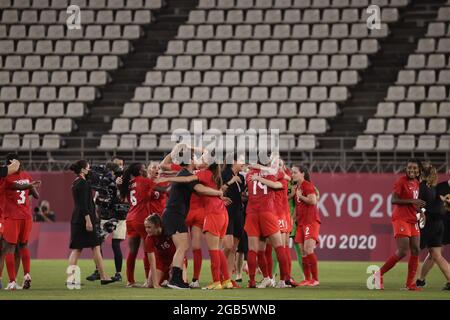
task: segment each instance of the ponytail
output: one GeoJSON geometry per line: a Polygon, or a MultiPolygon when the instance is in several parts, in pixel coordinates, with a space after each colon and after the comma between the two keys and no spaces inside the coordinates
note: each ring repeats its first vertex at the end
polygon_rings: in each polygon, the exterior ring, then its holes
{"type": "Polygon", "coordinates": [[[122,178],[122,183],[119,189],[121,197],[126,198],[128,194],[130,185],[131,177],[136,177],[140,176],[140,171],[142,167],[142,163],[132,163],[124,172],[122,178]]]}
{"type": "Polygon", "coordinates": [[[217,189],[221,189],[223,183],[221,173],[221,169],[219,164],[215,163],[213,163],[207,168],[212,172],[213,176],[213,179],[216,185],[217,189]]]}

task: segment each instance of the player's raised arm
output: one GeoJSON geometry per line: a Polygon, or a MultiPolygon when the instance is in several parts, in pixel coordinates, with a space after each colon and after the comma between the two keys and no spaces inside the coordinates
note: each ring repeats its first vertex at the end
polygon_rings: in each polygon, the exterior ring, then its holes
{"type": "Polygon", "coordinates": [[[298,189],[297,192],[297,197],[298,201],[302,201],[307,204],[310,205],[316,205],[317,203],[317,196],[315,193],[311,193],[306,196],[303,196],[300,189],[298,189]]]}
{"type": "Polygon", "coordinates": [[[19,170],[20,166],[20,162],[17,160],[15,159],[11,161],[11,163],[7,166],[8,170],[8,173],[6,174],[10,175],[15,173],[19,170]]]}

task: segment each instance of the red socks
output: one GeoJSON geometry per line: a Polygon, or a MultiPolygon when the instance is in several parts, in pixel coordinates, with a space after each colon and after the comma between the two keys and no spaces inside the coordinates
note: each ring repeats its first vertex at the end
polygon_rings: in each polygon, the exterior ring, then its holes
{"type": "Polygon", "coordinates": [[[285,248],[286,254],[288,266],[288,274],[291,275],[292,267],[292,260],[290,248],[288,246],[286,247],[285,248]]]}
{"type": "Polygon", "coordinates": [[[149,279],[148,278],[150,271],[150,263],[148,258],[147,253],[144,252],[143,262],[144,266],[145,275],[145,279],[149,279]]]}
{"type": "Polygon", "coordinates": [[[220,282],[220,277],[221,273],[220,266],[220,251],[218,250],[209,250],[210,259],[211,263],[211,270],[212,274],[213,282],[220,282]]]}
{"type": "Polygon", "coordinates": [[[408,272],[406,285],[409,286],[413,284],[414,280],[417,270],[419,261],[419,257],[418,256],[414,256],[411,254],[409,259],[408,266],[408,272]]]}
{"type": "Polygon", "coordinates": [[[267,243],[265,251],[265,256],[267,268],[268,276],[271,278],[273,278],[272,269],[273,271],[273,267],[272,250],[273,249],[272,247],[269,243],[268,245],[267,243]]]}
{"type": "Polygon", "coordinates": [[[391,269],[395,266],[397,262],[401,260],[398,256],[394,254],[390,257],[389,258],[381,268],[380,270],[381,274],[382,275],[389,271],[391,269]]]}
{"type": "Polygon", "coordinates": [[[310,267],[309,260],[308,256],[303,256],[302,258],[303,272],[304,270],[305,280],[309,281],[310,279],[311,281],[311,271],[310,267]]]}
{"type": "Polygon", "coordinates": [[[7,253],[5,256],[5,261],[10,282],[15,281],[16,277],[15,266],[15,258],[14,253],[7,253]]]}
{"type": "Polygon", "coordinates": [[[283,280],[290,280],[290,275],[288,271],[288,263],[285,250],[283,246],[278,246],[280,247],[275,248],[278,262],[279,260],[280,275],[280,279],[283,280]]]}
{"type": "Polygon", "coordinates": [[[306,257],[308,260],[312,277],[312,279],[318,281],[318,262],[317,257],[315,253],[312,253],[306,257]]]}
{"type": "Polygon", "coordinates": [[[255,281],[256,268],[257,264],[257,254],[255,251],[251,250],[248,251],[247,259],[248,269],[250,281],[255,281]]]}
{"type": "Polygon", "coordinates": [[[202,262],[202,254],[201,249],[194,249],[193,252],[193,260],[194,268],[193,275],[193,279],[198,280],[199,280],[201,270],[202,262]]]}
{"type": "Polygon", "coordinates": [[[266,263],[265,251],[258,251],[257,255],[258,261],[258,265],[262,273],[264,278],[268,277],[267,262],[266,263]]]}
{"type": "Polygon", "coordinates": [[[135,264],[137,255],[130,252],[129,251],[126,262],[127,266],[126,272],[127,276],[127,281],[132,284],[135,283],[134,272],[135,268],[135,264]]]}
{"type": "Polygon", "coordinates": [[[23,267],[24,275],[30,273],[30,264],[31,262],[29,249],[26,247],[21,249],[20,250],[20,254],[22,262],[23,267]]]}
{"type": "Polygon", "coordinates": [[[223,280],[228,280],[230,279],[230,275],[229,273],[227,259],[223,251],[221,250],[219,250],[220,260],[220,267],[221,273],[223,280]]]}

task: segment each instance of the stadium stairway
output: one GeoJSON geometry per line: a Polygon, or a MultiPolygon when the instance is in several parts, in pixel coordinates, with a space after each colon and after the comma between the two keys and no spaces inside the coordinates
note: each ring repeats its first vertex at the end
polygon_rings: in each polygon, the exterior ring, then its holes
{"type": "MultiPolygon", "coordinates": [[[[143,36],[132,43],[134,50],[122,59],[123,65],[111,75],[113,80],[104,87],[100,89],[102,96],[98,99],[89,107],[90,115],[77,123],[78,127],[78,132],[73,134],[73,136],[85,137],[90,138],[95,134],[107,132],[111,127],[111,122],[115,117],[119,117],[125,102],[129,101],[133,96],[135,88],[144,82],[147,71],[152,69],[156,63],[157,57],[164,53],[170,40],[175,38],[179,26],[187,21],[189,12],[198,5],[198,0],[165,0],[165,6],[154,13],[154,22],[149,25],[143,27],[143,36]]],[[[84,143],[84,148],[91,148],[95,149],[100,141],[87,139],[84,143]]],[[[80,140],[67,140],[67,146],[71,148],[80,148],[80,140]]]]}
{"type": "MultiPolygon", "coordinates": [[[[390,33],[388,37],[380,41],[380,50],[370,58],[371,66],[360,75],[362,81],[351,89],[351,97],[341,108],[342,114],[330,122],[331,129],[324,137],[355,137],[364,131],[367,119],[374,116],[378,102],[382,102],[386,96],[389,86],[395,83],[399,71],[406,65],[409,54],[414,53],[418,42],[426,33],[428,23],[435,20],[439,7],[447,1],[443,0],[412,0],[408,6],[400,11],[400,18],[398,22],[390,25],[390,33]]],[[[331,140],[324,140],[321,144],[321,148],[339,148],[339,141],[331,140]]],[[[350,148],[354,147],[354,141],[344,142],[344,147],[350,148]]]]}

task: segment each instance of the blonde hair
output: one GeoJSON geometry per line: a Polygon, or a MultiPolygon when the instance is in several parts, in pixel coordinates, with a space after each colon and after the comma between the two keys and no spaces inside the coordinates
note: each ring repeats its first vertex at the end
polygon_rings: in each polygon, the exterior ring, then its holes
{"type": "Polygon", "coordinates": [[[425,181],[428,187],[433,187],[437,185],[438,179],[437,169],[428,161],[427,161],[423,163],[423,168],[421,177],[422,181],[425,181]]]}

